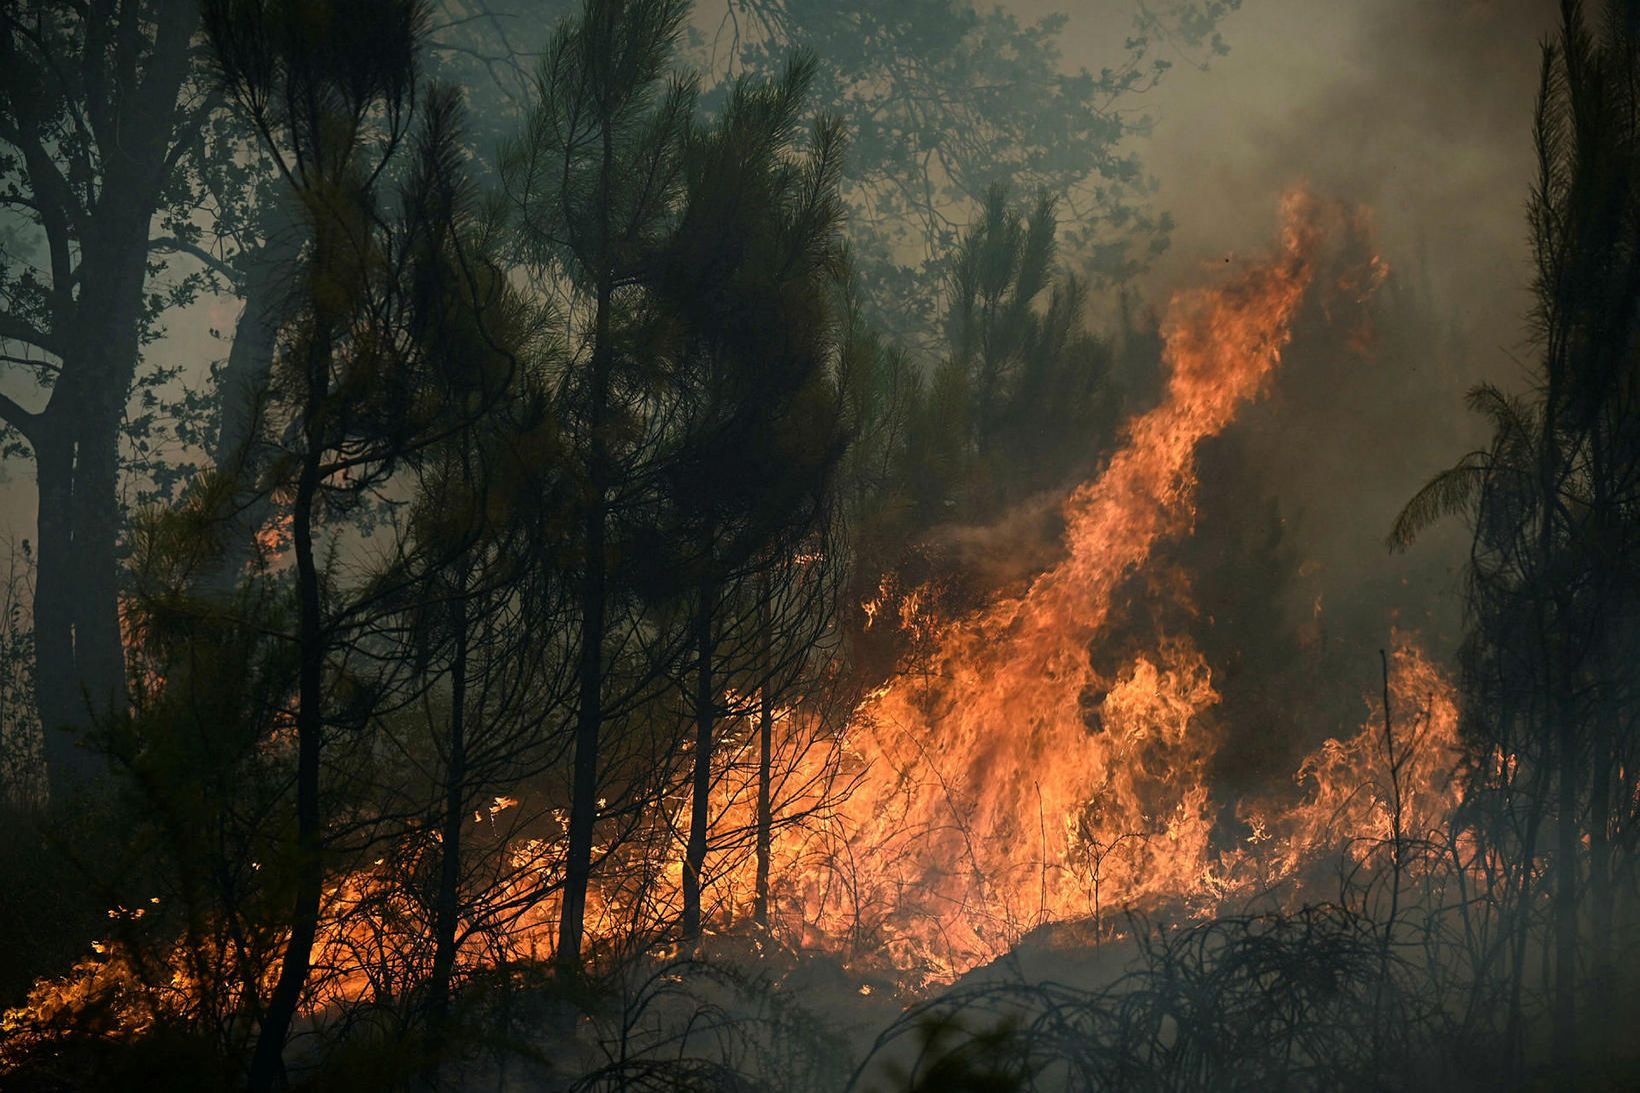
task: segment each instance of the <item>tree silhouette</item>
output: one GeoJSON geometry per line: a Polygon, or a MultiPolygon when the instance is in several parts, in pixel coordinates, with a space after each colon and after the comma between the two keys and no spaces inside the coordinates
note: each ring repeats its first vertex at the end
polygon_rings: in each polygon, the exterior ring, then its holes
{"type": "MultiPolygon", "coordinates": [[[[1613,869],[1629,860],[1615,851],[1634,837],[1630,813],[1613,802],[1633,800],[1636,616],[1640,529],[1635,507],[1640,461],[1634,357],[1640,326],[1640,37],[1630,4],[1609,3],[1592,30],[1577,3],[1565,4],[1558,42],[1545,45],[1534,130],[1539,168],[1528,211],[1535,266],[1533,323],[1539,356],[1530,393],[1514,397],[1488,385],[1474,389],[1469,403],[1491,423],[1492,442],[1433,479],[1404,509],[1390,542],[1403,547],[1426,525],[1452,511],[1468,513],[1474,536],[1468,579],[1469,635],[1464,656],[1478,801],[1494,805],[1487,837],[1498,840],[1519,870],[1523,892],[1540,883],[1553,894],[1553,1034],[1556,1061],[1567,1068],[1590,1043],[1577,1015],[1584,942],[1592,943],[1596,1007],[1611,1004],[1613,869]],[[1532,866],[1546,855],[1549,867],[1541,883],[1532,866]]],[[[1518,1032],[1530,910],[1523,900],[1504,974],[1510,982],[1512,1032],[1518,1032]]]]}
{"type": "Polygon", "coordinates": [[[818,123],[805,156],[794,149],[814,62],[801,57],[776,84],[738,82],[717,122],[692,135],[686,155],[687,194],[655,296],[675,327],[677,380],[683,390],[680,435],[664,457],[667,496],[691,605],[695,681],[692,806],[684,873],[684,933],[695,937],[701,929],[701,890],[709,837],[715,727],[722,701],[724,662],[749,655],[762,629],[755,612],[735,612],[762,575],[785,571],[784,555],[798,550],[818,522],[830,492],[830,475],[845,445],[839,406],[828,374],[832,355],[831,285],[839,267],[841,133],[833,123],[818,123]]]}
{"type": "Polygon", "coordinates": [[[524,246],[537,263],[563,278],[565,289],[591,309],[583,356],[574,369],[571,418],[580,451],[582,499],[579,684],[566,870],[558,954],[559,965],[569,975],[579,972],[595,828],[599,820],[600,736],[610,714],[624,699],[606,692],[606,674],[632,637],[610,605],[626,591],[611,582],[609,524],[619,488],[632,477],[633,452],[645,437],[640,408],[653,361],[637,342],[643,332],[629,323],[641,309],[642,283],[674,217],[681,188],[683,146],[695,100],[694,80],[668,76],[688,8],[679,0],[587,1],[577,17],[559,26],[541,62],[534,105],[519,140],[507,152],[504,172],[524,246]]]}
{"type": "MultiPolygon", "coordinates": [[[[295,448],[277,464],[267,488],[288,491],[295,570],[298,678],[294,724],[296,741],[295,822],[288,939],[264,1007],[249,1072],[252,1088],[269,1089],[283,1082],[283,1048],[310,971],[326,868],[322,783],[324,749],[334,724],[365,724],[384,685],[332,672],[331,657],[417,567],[397,565],[381,578],[350,589],[326,572],[319,551],[322,526],[394,474],[408,459],[456,433],[503,390],[513,367],[509,354],[451,353],[449,249],[461,245],[456,226],[462,185],[453,98],[443,91],[429,95],[396,207],[385,200],[384,174],[404,143],[418,99],[417,60],[426,11],[416,0],[318,6],[274,0],[222,0],[205,8],[205,22],[225,86],[264,142],[307,222],[309,238],[296,312],[291,316],[276,388],[295,448]]],[[[434,569],[443,559],[428,558],[418,566],[434,569]]]]}
{"type": "Polygon", "coordinates": [[[153,339],[161,308],[185,299],[197,284],[185,278],[166,289],[152,274],[155,217],[188,204],[184,172],[216,103],[205,91],[195,49],[199,15],[193,5],[169,3],[66,5],[42,2],[7,5],[0,17],[0,201],[21,213],[39,229],[25,253],[9,254],[0,278],[0,344],[7,369],[50,391],[38,412],[0,395],[0,419],[23,436],[34,455],[38,484],[38,575],[33,607],[37,663],[36,690],[52,792],[65,796],[94,771],[91,754],[77,745],[74,729],[123,708],[125,671],[118,615],[118,543],[122,522],[117,490],[121,426],[144,344],[153,339]]]}

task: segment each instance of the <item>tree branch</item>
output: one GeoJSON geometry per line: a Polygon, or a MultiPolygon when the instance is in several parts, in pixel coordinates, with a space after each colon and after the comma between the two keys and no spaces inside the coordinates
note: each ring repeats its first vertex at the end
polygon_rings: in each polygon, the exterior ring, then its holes
{"type": "Polygon", "coordinates": [[[8,396],[0,392],[0,419],[15,428],[32,444],[37,445],[37,428],[41,418],[41,414],[27,410],[8,396]]]}
{"type": "Polygon", "coordinates": [[[73,276],[71,253],[71,227],[80,228],[83,211],[69,184],[46,151],[36,129],[21,122],[11,124],[0,114],[0,138],[21,151],[33,194],[33,205],[46,232],[54,289],[58,294],[65,294],[73,276]]]}
{"type": "Polygon", "coordinates": [[[237,285],[238,273],[230,263],[195,244],[173,236],[151,238],[149,245],[151,250],[186,254],[196,259],[213,271],[237,285]]]}
{"type": "Polygon", "coordinates": [[[53,335],[40,330],[26,320],[9,311],[0,311],[0,341],[11,340],[23,342],[60,357],[62,354],[59,339],[53,335]]]}

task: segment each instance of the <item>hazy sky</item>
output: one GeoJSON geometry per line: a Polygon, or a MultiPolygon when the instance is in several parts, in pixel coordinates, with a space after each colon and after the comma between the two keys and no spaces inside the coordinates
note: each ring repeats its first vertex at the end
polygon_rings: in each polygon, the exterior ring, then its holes
{"type": "MultiPolygon", "coordinates": [[[[1464,367],[1510,379],[1507,350],[1518,346],[1526,271],[1521,214],[1530,166],[1529,118],[1536,74],[1538,38],[1552,26],[1555,5],[1549,0],[1247,0],[1222,26],[1232,51],[1199,72],[1184,59],[1139,105],[1155,119],[1154,134],[1136,146],[1161,185],[1160,204],[1178,219],[1173,246],[1144,280],[1149,296],[1161,300],[1174,285],[1194,282],[1228,251],[1261,249],[1273,235],[1276,199],[1288,186],[1305,181],[1321,194],[1365,203],[1375,210],[1385,256],[1400,271],[1427,260],[1431,284],[1475,362],[1464,367]]],[[[1129,32],[1133,0],[1073,0],[1064,48],[1067,63],[1095,68],[1120,57],[1120,38],[1129,32]]],[[[232,304],[215,300],[172,317],[170,338],[152,351],[153,357],[200,360],[225,353],[225,343],[210,341],[205,326],[231,329],[232,304]]],[[[19,536],[33,533],[32,469],[13,464],[0,491],[0,523],[19,536]]],[[[1013,0],[1024,16],[1064,7],[1046,0],[1013,0]]],[[[1451,409],[1456,408],[1466,381],[1453,383],[1451,409]]]]}
{"type": "MultiPolygon", "coordinates": [[[[1249,0],[1223,27],[1232,50],[1203,73],[1181,65],[1150,97],[1155,129],[1143,152],[1178,223],[1174,244],[1149,280],[1157,291],[1185,281],[1224,250],[1268,245],[1275,222],[1274,203],[1284,188],[1303,181],[1323,196],[1363,203],[1372,209],[1383,252],[1393,270],[1413,276],[1424,263],[1440,311],[1451,319],[1474,366],[1507,383],[1519,373],[1509,354],[1521,349],[1529,267],[1523,215],[1532,171],[1531,118],[1542,39],[1554,26],[1557,5],[1550,0],[1249,0]]],[[[1091,6],[1069,27],[1072,38],[1099,34],[1091,6]]]]}
{"type": "MultiPolygon", "coordinates": [[[[1529,270],[1524,211],[1532,170],[1531,119],[1542,39],[1556,24],[1553,0],[1248,0],[1223,26],[1232,51],[1203,72],[1181,64],[1148,98],[1156,128],[1142,151],[1178,224],[1173,246],[1147,279],[1152,297],[1209,276],[1227,253],[1270,246],[1279,194],[1294,184],[1371,209],[1380,251],[1396,277],[1429,286],[1425,304],[1451,328],[1437,341],[1424,330],[1380,330],[1376,351],[1363,355],[1312,338],[1295,340],[1270,401],[1244,414],[1245,452],[1276,499],[1310,578],[1292,589],[1295,601],[1325,594],[1337,635],[1359,647],[1364,671],[1391,624],[1383,605],[1399,598],[1434,649],[1447,650],[1456,633],[1465,538],[1457,521],[1438,529],[1406,555],[1388,556],[1383,539],[1401,506],[1434,471],[1449,464],[1484,436],[1462,403],[1466,390],[1481,379],[1516,388],[1521,383],[1529,270]]],[[[1079,7],[1068,34],[1096,50],[1101,10],[1079,7]]]]}
{"type": "MultiPolygon", "coordinates": [[[[1140,151],[1160,185],[1160,203],[1178,218],[1173,247],[1147,281],[1159,294],[1223,251],[1262,246],[1273,234],[1275,199],[1288,186],[1305,181],[1321,194],[1363,203],[1373,208],[1387,259],[1401,270],[1427,258],[1434,287],[1459,323],[1503,347],[1517,338],[1527,272],[1522,215],[1531,166],[1530,118],[1537,78],[1540,39],[1554,26],[1557,5],[1551,0],[1249,0],[1222,25],[1231,52],[1200,72],[1181,62],[1143,102],[1156,127],[1140,151]]],[[[1101,42],[1122,31],[1123,0],[1081,0],[1070,5],[1066,58],[1096,67],[1112,50],[1101,42]]],[[[1040,0],[1019,0],[1021,12],[1042,12],[1057,6],[1040,0]]]]}

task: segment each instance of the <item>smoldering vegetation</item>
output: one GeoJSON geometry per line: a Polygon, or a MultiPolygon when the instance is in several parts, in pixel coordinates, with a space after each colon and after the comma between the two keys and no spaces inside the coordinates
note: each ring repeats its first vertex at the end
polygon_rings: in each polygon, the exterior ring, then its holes
{"type": "Polygon", "coordinates": [[[1112,1090],[1630,1088],[1640,1079],[1636,741],[1640,16],[1633,4],[1375,4],[1294,24],[1341,71],[1275,127],[1265,120],[1147,145],[1142,113],[1248,57],[1273,69],[1252,95],[1280,94],[1295,46],[1236,0],[1174,0],[1086,12],[860,0],[216,0],[88,6],[37,0],[0,10],[0,411],[8,469],[34,483],[0,578],[0,781],[9,836],[0,849],[0,1084],[17,1089],[1112,1090]]]}

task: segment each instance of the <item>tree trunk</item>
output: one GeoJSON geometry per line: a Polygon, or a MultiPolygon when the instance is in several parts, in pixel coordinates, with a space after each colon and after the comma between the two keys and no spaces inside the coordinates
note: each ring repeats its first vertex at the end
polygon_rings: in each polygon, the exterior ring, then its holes
{"type": "Polygon", "coordinates": [[[219,385],[221,422],[211,456],[216,471],[236,476],[234,500],[222,533],[223,554],[202,578],[203,587],[220,595],[231,592],[253,558],[256,534],[275,513],[270,495],[255,488],[262,465],[258,428],[261,406],[268,388],[288,291],[288,279],[301,250],[301,237],[295,225],[276,217],[261,248],[247,261],[243,287],[244,303],[219,385]]]}
{"type": "MultiPolygon", "coordinates": [[[[61,367],[48,404],[26,431],[36,451],[40,487],[37,517],[38,557],[35,598],[37,705],[45,735],[48,785],[53,796],[67,797],[104,768],[102,762],[78,743],[79,731],[123,708],[126,698],[124,652],[119,623],[117,546],[121,525],[118,493],[118,448],[122,416],[139,360],[152,222],[176,149],[192,137],[176,129],[179,93],[192,68],[191,49],[199,13],[192,4],[156,4],[149,19],[126,11],[113,28],[86,26],[99,33],[90,65],[147,54],[141,79],[123,71],[102,102],[96,139],[103,154],[95,201],[82,207],[74,192],[45,182],[55,168],[48,164],[28,164],[34,198],[54,247],[78,256],[70,283],[54,261],[52,332],[61,367]]],[[[63,86],[43,90],[74,96],[92,88],[63,86]]],[[[30,124],[30,136],[49,145],[51,135],[30,124]]]]}
{"type": "Polygon", "coordinates": [[[759,700],[759,763],[757,808],[755,918],[759,924],[766,926],[769,922],[772,837],[772,739],[773,705],[771,692],[772,680],[772,625],[769,581],[766,574],[762,581],[759,604],[760,656],[762,667],[759,700]]]}
{"type": "MultiPolygon", "coordinates": [[[[1538,839],[1551,788],[1546,782],[1546,767],[1541,773],[1535,771],[1523,790],[1517,774],[1505,773],[1506,787],[1512,799],[1519,795],[1527,801],[1526,823],[1515,860],[1516,874],[1510,895],[1513,899],[1509,962],[1506,968],[1508,1000],[1504,1042],[1508,1051],[1508,1073],[1522,1081],[1525,1069],[1524,990],[1528,972],[1527,959],[1533,924],[1532,907],[1536,899],[1537,883],[1533,867],[1538,851],[1538,839]]],[[[1507,707],[1500,716],[1501,740],[1513,739],[1513,714],[1507,707]]],[[[1495,817],[1493,822],[1501,825],[1503,820],[1495,817]]],[[[1511,802],[1507,807],[1512,811],[1517,806],[1511,802]]]]}
{"type": "Polygon", "coordinates": [[[61,376],[35,430],[39,498],[35,620],[38,706],[47,738],[48,775],[53,795],[66,796],[104,768],[101,760],[77,742],[81,732],[122,709],[126,700],[124,649],[119,623],[117,547],[121,526],[118,492],[118,443],[124,407],[137,368],[150,204],[106,209],[96,231],[88,235],[81,266],[83,280],[73,328],[65,337],[61,376]]]}
{"type": "Polygon", "coordinates": [[[120,714],[127,702],[127,684],[119,602],[120,566],[118,550],[122,521],[119,499],[118,436],[124,400],[130,385],[129,373],[101,399],[83,428],[77,445],[73,492],[74,558],[77,569],[70,592],[76,668],[86,705],[85,714],[92,723],[120,714]]]}
{"type": "Polygon", "coordinates": [[[1580,848],[1578,805],[1580,783],[1575,728],[1571,712],[1559,704],[1556,728],[1560,768],[1558,774],[1556,882],[1554,909],[1553,1057],[1559,1072],[1567,1075],[1577,1056],[1577,965],[1579,930],[1578,883],[1580,848]]]}
{"type": "Polygon", "coordinates": [[[93,776],[100,765],[92,753],[80,745],[76,726],[82,723],[83,705],[79,700],[80,688],[74,662],[73,611],[69,592],[74,576],[72,520],[72,442],[51,426],[44,426],[34,445],[38,484],[37,572],[33,611],[36,657],[36,701],[44,737],[44,754],[52,799],[63,800],[93,776]]]}
{"type": "Polygon", "coordinates": [[[323,723],[323,684],[325,641],[320,582],[314,547],[314,511],[319,489],[323,445],[320,415],[328,389],[330,337],[319,329],[310,350],[308,393],[303,417],[305,446],[292,512],[293,547],[296,560],[299,621],[299,679],[296,727],[298,740],[295,874],[288,940],[277,979],[264,1013],[252,1060],[249,1085],[254,1093],[276,1089],[284,1085],[283,1049],[305,985],[317,930],[323,882],[322,837],[319,797],[323,723]]]}
{"type": "Polygon", "coordinates": [[[465,706],[467,682],[468,626],[464,581],[459,584],[451,611],[456,640],[451,665],[451,705],[441,839],[440,877],[435,903],[435,950],[430,988],[431,1023],[434,1036],[440,1036],[447,1019],[457,945],[462,824],[465,818],[466,776],[465,706]]]}
{"type": "Polygon", "coordinates": [[[710,579],[701,582],[695,620],[695,639],[697,658],[695,709],[696,730],[692,782],[690,828],[683,873],[683,936],[687,939],[699,938],[702,928],[702,889],[705,861],[707,856],[715,702],[713,678],[713,589],[710,579]]]}
{"type": "Polygon", "coordinates": [[[561,972],[577,976],[581,969],[580,951],[591,868],[591,848],[597,816],[598,752],[602,712],[602,648],[605,625],[604,529],[605,509],[601,492],[597,489],[585,526],[586,570],[582,586],[578,699],[565,881],[556,962],[561,972]]]}
{"type": "Polygon", "coordinates": [[[589,493],[584,528],[585,569],[582,584],[578,700],[565,876],[556,964],[561,975],[578,978],[582,968],[580,952],[591,869],[591,851],[598,810],[598,755],[602,716],[603,646],[606,626],[607,566],[605,551],[609,469],[605,423],[609,402],[613,358],[612,335],[613,277],[608,268],[607,198],[613,161],[612,139],[606,128],[604,144],[605,243],[595,308],[591,403],[588,414],[589,444],[588,477],[589,493]]]}
{"type": "Polygon", "coordinates": [[[1618,972],[1614,946],[1614,910],[1615,892],[1612,874],[1611,808],[1612,782],[1621,766],[1621,758],[1616,753],[1617,728],[1612,724],[1615,714],[1606,698],[1598,714],[1597,747],[1590,766],[1591,772],[1589,831],[1589,894],[1591,950],[1590,1012],[1598,1016],[1589,1048],[1603,1057],[1618,1046],[1611,1041],[1610,1033],[1615,1030],[1616,992],[1618,972]]]}

